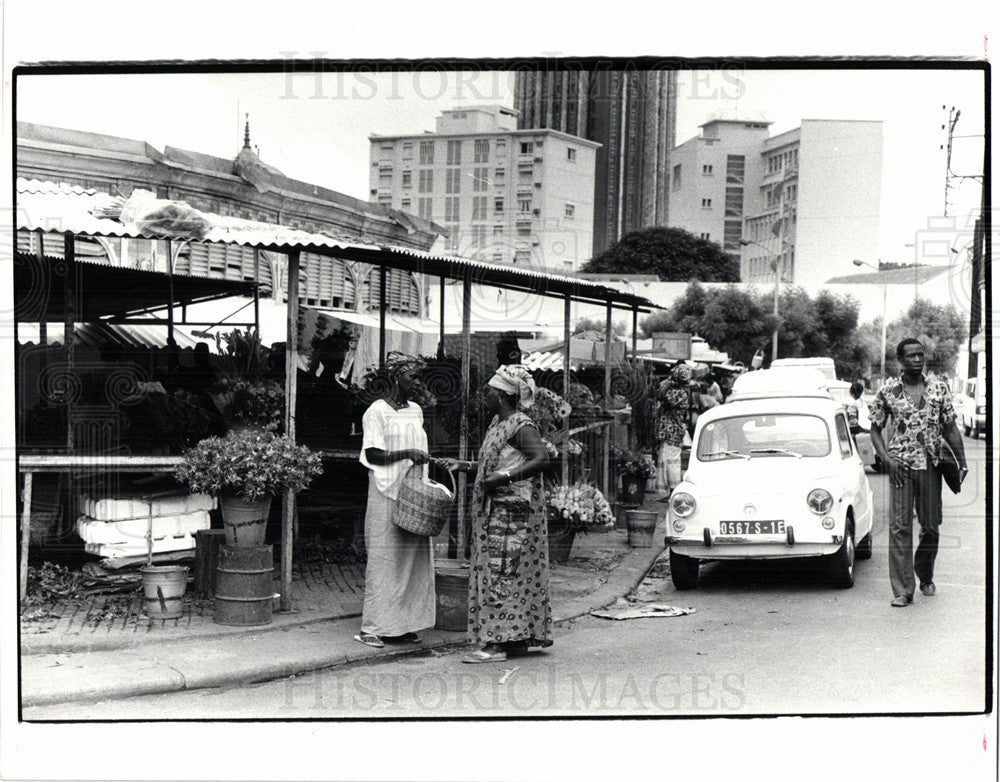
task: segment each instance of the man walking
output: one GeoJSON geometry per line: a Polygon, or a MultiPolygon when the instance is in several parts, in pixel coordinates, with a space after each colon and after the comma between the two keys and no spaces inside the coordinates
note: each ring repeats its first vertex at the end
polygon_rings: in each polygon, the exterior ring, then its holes
{"type": "Polygon", "coordinates": [[[877,454],[888,469],[890,484],[889,555],[890,580],[893,593],[892,607],[903,607],[912,602],[916,575],[921,593],[929,597],[936,593],[933,574],[941,520],[941,473],[939,469],[943,438],[952,447],[963,470],[966,464],[962,438],[955,424],[955,411],[944,381],[926,378],[924,349],[920,341],[909,337],[898,344],[896,354],[902,369],[901,377],[887,379],[870,406],[871,440],[877,454]],[[920,527],[917,551],[913,553],[912,519],[915,506],[920,527]]]}

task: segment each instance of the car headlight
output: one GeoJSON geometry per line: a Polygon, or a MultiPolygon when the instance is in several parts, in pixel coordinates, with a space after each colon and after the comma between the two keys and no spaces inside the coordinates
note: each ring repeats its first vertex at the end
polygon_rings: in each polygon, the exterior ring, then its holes
{"type": "Polygon", "coordinates": [[[696,507],[696,501],[693,496],[685,492],[676,492],[671,496],[670,506],[675,515],[682,518],[686,518],[692,514],[696,507]]]}
{"type": "Polygon", "coordinates": [[[833,505],[833,497],[826,489],[814,489],[807,495],[807,503],[812,511],[817,514],[823,514],[829,511],[833,505]]]}

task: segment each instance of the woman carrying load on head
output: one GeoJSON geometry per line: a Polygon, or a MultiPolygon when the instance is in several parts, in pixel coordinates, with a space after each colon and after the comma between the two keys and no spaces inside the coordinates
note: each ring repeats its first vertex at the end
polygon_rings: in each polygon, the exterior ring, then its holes
{"type": "Polygon", "coordinates": [[[376,648],[387,642],[417,643],[416,631],[434,626],[435,620],[434,568],[430,538],[410,533],[392,524],[392,512],[401,483],[413,465],[426,465],[430,458],[421,407],[413,401],[422,392],[421,373],[425,365],[421,358],[391,351],[384,362],[390,385],[384,396],[372,403],[363,416],[363,439],[360,462],[369,469],[369,485],[365,525],[365,542],[367,557],[361,631],[354,640],[376,648]]]}
{"type": "Polygon", "coordinates": [[[487,431],[476,462],[450,462],[456,468],[476,471],[473,497],[468,629],[470,639],[478,648],[462,662],[479,663],[503,660],[510,654],[525,652],[531,647],[546,647],[552,645],[552,623],[549,589],[547,521],[541,474],[548,462],[547,450],[535,424],[524,411],[534,403],[535,387],[528,371],[520,365],[503,365],[488,382],[487,411],[495,414],[487,431]]]}

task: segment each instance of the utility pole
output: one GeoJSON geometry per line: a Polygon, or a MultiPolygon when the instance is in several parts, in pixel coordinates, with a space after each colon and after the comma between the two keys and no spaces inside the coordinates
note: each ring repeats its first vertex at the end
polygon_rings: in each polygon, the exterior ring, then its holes
{"type": "MultiPolygon", "coordinates": [[[[942,144],[941,149],[946,149],[946,169],[944,203],[944,210],[943,215],[947,218],[949,207],[949,196],[953,174],[951,170],[952,143],[954,134],[954,130],[961,113],[959,109],[952,107],[949,110],[949,115],[947,124],[942,126],[942,130],[947,130],[947,139],[946,146],[942,144]]],[[[943,104],[942,111],[946,108],[943,104]]]]}

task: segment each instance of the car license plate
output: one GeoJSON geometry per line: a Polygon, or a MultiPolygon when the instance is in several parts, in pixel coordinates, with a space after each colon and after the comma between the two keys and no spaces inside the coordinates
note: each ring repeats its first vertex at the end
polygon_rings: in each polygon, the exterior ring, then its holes
{"type": "Polygon", "coordinates": [[[726,535],[782,534],[786,532],[784,520],[756,520],[752,521],[720,521],[720,535],[726,535]]]}

